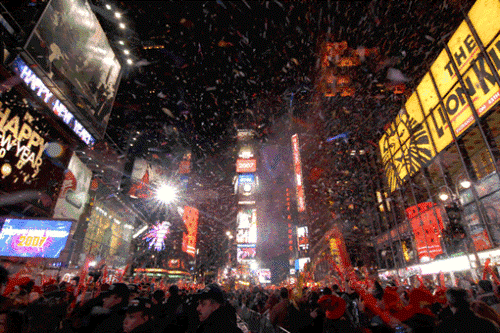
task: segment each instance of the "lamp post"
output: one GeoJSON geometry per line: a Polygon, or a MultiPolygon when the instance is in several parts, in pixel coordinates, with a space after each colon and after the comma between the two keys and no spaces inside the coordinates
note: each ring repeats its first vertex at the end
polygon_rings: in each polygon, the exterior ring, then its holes
{"type": "MultiPolygon", "coordinates": [[[[473,238],[468,227],[463,224],[462,217],[463,206],[460,199],[460,195],[459,186],[464,190],[468,190],[472,186],[472,182],[466,178],[462,178],[459,183],[454,185],[454,192],[446,185],[441,187],[440,191],[438,195],[441,201],[446,202],[450,202],[457,206],[460,212],[459,220],[459,224],[464,228],[465,235],[467,240],[466,243],[466,255],[470,263],[471,269],[472,274],[474,279],[478,279],[477,273],[472,265],[470,261],[469,253],[472,249],[475,259],[476,263],[476,268],[480,268],[481,264],[479,256],[475,247],[473,238]]],[[[474,191],[474,188],[471,189],[474,191]]]]}

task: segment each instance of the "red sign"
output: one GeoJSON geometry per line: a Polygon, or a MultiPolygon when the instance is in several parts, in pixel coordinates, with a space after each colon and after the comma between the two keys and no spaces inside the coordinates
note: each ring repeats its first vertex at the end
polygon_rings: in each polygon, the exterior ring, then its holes
{"type": "Polygon", "coordinates": [[[302,180],[302,175],[300,155],[300,151],[298,138],[298,134],[294,134],[291,139],[292,141],[293,158],[294,164],[294,171],[296,179],[297,193],[297,204],[299,212],[305,212],[305,201],[303,185],[302,180]]]}
{"type": "Polygon", "coordinates": [[[183,251],[193,256],[195,255],[196,248],[197,234],[198,223],[199,211],[193,207],[185,206],[184,209],[183,219],[185,223],[188,233],[183,235],[182,250],[183,251]]]}
{"type": "Polygon", "coordinates": [[[425,202],[408,208],[406,212],[413,230],[415,237],[417,251],[420,259],[426,257],[430,259],[434,259],[438,255],[443,253],[440,238],[441,240],[441,231],[443,228],[442,209],[435,204],[430,202],[425,202]]]}
{"type": "Polygon", "coordinates": [[[257,163],[255,159],[237,159],[236,164],[236,172],[239,173],[248,173],[255,172],[257,167],[257,163]]]}

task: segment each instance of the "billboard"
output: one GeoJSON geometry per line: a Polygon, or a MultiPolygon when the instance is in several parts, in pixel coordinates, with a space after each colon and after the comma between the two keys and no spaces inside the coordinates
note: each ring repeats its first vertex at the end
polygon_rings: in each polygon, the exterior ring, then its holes
{"type": "Polygon", "coordinates": [[[245,262],[252,261],[256,259],[256,245],[254,244],[238,244],[237,249],[237,261],[240,262],[245,262]]]}
{"type": "Polygon", "coordinates": [[[239,173],[251,173],[256,171],[257,167],[257,163],[255,159],[237,159],[236,164],[236,172],[239,173]]]}
{"type": "Polygon", "coordinates": [[[264,269],[259,269],[257,273],[259,281],[259,283],[271,283],[271,270],[266,268],[264,269]]]}
{"type": "Polygon", "coordinates": [[[52,0],[48,4],[37,24],[26,42],[25,49],[55,85],[65,99],[69,100],[83,116],[91,122],[97,133],[103,133],[106,127],[118,86],[121,69],[121,66],[105,34],[87,0],[52,0]]]}
{"type": "Polygon", "coordinates": [[[443,253],[443,249],[441,243],[441,231],[443,228],[443,220],[442,216],[443,212],[442,208],[431,202],[424,202],[406,209],[406,214],[410,222],[414,234],[416,247],[419,258],[420,259],[428,260],[433,259],[438,255],[443,253]]]}
{"type": "Polygon", "coordinates": [[[157,251],[162,251],[165,247],[165,240],[170,232],[170,226],[171,226],[170,222],[165,221],[158,223],[151,228],[143,237],[143,238],[148,244],[149,249],[153,249],[157,251]]]}
{"type": "Polygon", "coordinates": [[[66,171],[64,180],[54,210],[53,218],[72,219],[78,221],[88,199],[88,192],[92,177],[92,171],[86,167],[76,155],[73,155],[66,171]]]}
{"type": "Polygon", "coordinates": [[[306,263],[310,262],[310,258],[308,257],[304,257],[306,258],[300,258],[295,260],[295,270],[298,271],[303,271],[306,263]]]}
{"type": "Polygon", "coordinates": [[[302,227],[297,227],[297,242],[299,251],[307,251],[309,247],[308,229],[307,225],[302,227]]]}
{"type": "Polygon", "coordinates": [[[254,208],[250,209],[243,209],[238,212],[237,221],[237,231],[236,242],[239,244],[246,244],[250,243],[255,244],[257,241],[257,210],[254,208]]]}
{"type": "Polygon", "coordinates": [[[54,140],[60,141],[60,135],[42,115],[13,90],[0,94],[0,167],[1,183],[10,186],[1,186],[1,190],[10,193],[15,191],[36,190],[48,194],[55,204],[59,192],[60,184],[64,177],[64,171],[71,157],[72,151],[63,148],[59,155],[51,159],[45,152],[46,144],[54,140]]]}
{"type": "Polygon", "coordinates": [[[465,19],[460,25],[422,79],[415,91],[408,99],[398,116],[390,125],[380,140],[379,145],[388,184],[391,191],[397,189],[405,180],[414,175],[436,155],[453,142],[453,134],[458,137],[464,133],[475,121],[472,107],[476,110],[479,117],[484,116],[500,98],[500,88],[494,77],[500,71],[500,24],[496,16],[500,14],[500,1],[478,0],[468,13],[468,17],[479,39],[475,38],[465,19]],[[480,52],[480,42],[487,52],[480,52]],[[459,77],[463,78],[461,83],[459,77]]]}
{"type": "Polygon", "coordinates": [[[300,155],[300,150],[298,134],[294,134],[291,139],[292,144],[294,171],[296,181],[297,207],[299,212],[305,212],[305,201],[303,185],[302,176],[301,162],[300,155]]]}
{"type": "Polygon", "coordinates": [[[251,173],[244,173],[238,175],[238,184],[253,184],[255,181],[255,175],[251,173]]]}
{"type": "Polygon", "coordinates": [[[58,258],[61,252],[65,247],[68,236],[72,225],[72,221],[40,219],[26,219],[8,218],[3,221],[2,228],[0,232],[0,256],[27,257],[58,258]]]}
{"type": "Polygon", "coordinates": [[[183,234],[182,251],[183,251],[192,256],[194,256],[196,251],[196,246],[198,226],[199,212],[195,207],[184,206],[183,220],[186,226],[188,232],[183,234]]]}
{"type": "Polygon", "coordinates": [[[88,131],[75,117],[59,99],[55,97],[52,91],[48,89],[46,85],[42,81],[29,67],[20,57],[17,57],[13,63],[14,70],[26,84],[30,90],[34,92],[39,97],[40,97],[53,113],[61,120],[84,142],[88,145],[92,145],[95,143],[95,139],[88,131]]]}

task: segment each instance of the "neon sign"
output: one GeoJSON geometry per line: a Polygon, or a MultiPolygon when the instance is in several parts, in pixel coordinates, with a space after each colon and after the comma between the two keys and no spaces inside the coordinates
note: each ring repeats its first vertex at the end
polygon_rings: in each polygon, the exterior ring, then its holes
{"type": "Polygon", "coordinates": [[[302,172],[301,165],[300,152],[298,134],[294,134],[291,139],[292,143],[293,156],[294,166],[294,171],[296,178],[297,203],[299,213],[305,211],[305,202],[303,185],[302,178],[302,172]]]}
{"type": "Polygon", "coordinates": [[[88,145],[92,145],[95,143],[95,139],[83,126],[66,107],[61,101],[57,99],[49,89],[45,85],[42,81],[19,56],[14,61],[14,66],[23,81],[25,82],[29,89],[33,91],[39,98],[43,100],[48,107],[52,110],[54,114],[62,120],[65,124],[69,126],[74,133],[83,141],[88,145]]]}

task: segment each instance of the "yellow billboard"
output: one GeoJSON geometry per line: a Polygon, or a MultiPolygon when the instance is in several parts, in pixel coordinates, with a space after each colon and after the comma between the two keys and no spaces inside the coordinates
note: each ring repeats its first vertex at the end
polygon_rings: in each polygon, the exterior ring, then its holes
{"type": "Polygon", "coordinates": [[[464,133],[475,121],[469,99],[481,117],[500,99],[500,88],[495,78],[494,71],[500,74],[500,19],[500,0],[477,0],[468,15],[473,27],[486,49],[487,56],[480,53],[479,43],[465,20],[460,25],[447,43],[449,54],[445,49],[441,52],[406,103],[404,111],[399,113],[379,142],[383,164],[385,168],[388,185],[391,191],[395,190],[401,182],[412,176],[438,153],[447,147],[453,140],[452,129],[457,137],[464,133]],[[457,70],[462,78],[462,83],[458,79],[457,70]],[[487,59],[495,68],[490,68],[487,59]]]}

